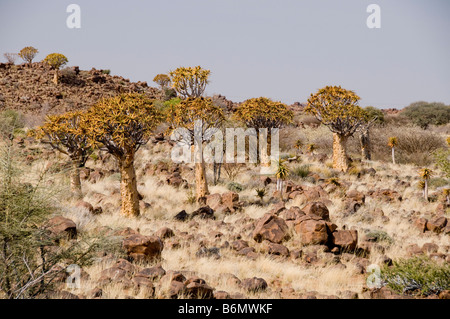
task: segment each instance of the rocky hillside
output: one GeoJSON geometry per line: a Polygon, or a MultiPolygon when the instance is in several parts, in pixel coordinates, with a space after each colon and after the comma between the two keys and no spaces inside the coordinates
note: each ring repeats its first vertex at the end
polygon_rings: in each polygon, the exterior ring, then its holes
{"type": "Polygon", "coordinates": [[[55,114],[70,111],[87,109],[100,98],[128,92],[139,92],[147,95],[152,99],[160,94],[158,89],[151,87],[145,82],[133,82],[120,76],[110,76],[109,71],[92,68],[89,72],[81,70],[76,66],[60,70],[60,83],[56,86],[52,80],[55,71],[43,62],[36,62],[29,66],[25,64],[17,65],[0,63],[0,111],[7,109],[19,110],[26,115],[28,119],[37,122],[42,119],[45,114],[55,114]]]}

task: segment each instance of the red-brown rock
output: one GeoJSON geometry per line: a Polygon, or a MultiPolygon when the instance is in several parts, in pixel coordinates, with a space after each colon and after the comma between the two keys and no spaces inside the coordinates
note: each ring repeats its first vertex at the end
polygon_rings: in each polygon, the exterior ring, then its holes
{"type": "Polygon", "coordinates": [[[148,261],[155,260],[159,260],[164,246],[160,238],[156,236],[144,236],[139,234],[135,234],[127,237],[123,241],[123,247],[126,251],[129,257],[134,260],[143,260],[148,261]]]}
{"type": "Polygon", "coordinates": [[[267,240],[274,243],[280,243],[289,238],[288,227],[286,223],[283,219],[271,214],[265,214],[262,218],[257,221],[256,226],[252,234],[253,239],[258,242],[262,242],[263,240],[267,240]]]}

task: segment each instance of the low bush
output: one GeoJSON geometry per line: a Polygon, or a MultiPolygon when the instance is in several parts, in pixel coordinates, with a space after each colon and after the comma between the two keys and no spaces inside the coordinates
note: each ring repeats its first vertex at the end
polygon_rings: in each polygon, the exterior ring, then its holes
{"type": "Polygon", "coordinates": [[[446,263],[441,264],[426,257],[416,257],[408,259],[395,260],[392,267],[384,266],[381,272],[381,278],[384,285],[399,293],[406,294],[412,294],[426,296],[433,294],[438,294],[442,291],[450,289],[450,264],[446,263]]]}
{"type": "Polygon", "coordinates": [[[450,122],[450,105],[446,105],[442,103],[435,102],[431,103],[421,101],[413,103],[401,111],[401,114],[409,118],[415,125],[419,126],[424,129],[428,128],[429,125],[442,125],[446,124],[450,122]]]}

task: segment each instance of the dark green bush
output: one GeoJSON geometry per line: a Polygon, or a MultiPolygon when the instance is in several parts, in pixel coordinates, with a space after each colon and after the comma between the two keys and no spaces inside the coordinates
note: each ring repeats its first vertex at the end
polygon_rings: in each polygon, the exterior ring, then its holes
{"type": "Polygon", "coordinates": [[[442,103],[435,102],[431,103],[421,101],[413,103],[407,107],[402,111],[402,115],[408,117],[414,124],[419,126],[425,130],[429,125],[442,125],[446,124],[450,122],[450,105],[446,105],[442,103]]]}
{"type": "Polygon", "coordinates": [[[245,189],[244,188],[241,184],[240,184],[236,182],[230,182],[227,186],[228,190],[239,193],[240,192],[245,189]]]}
{"type": "Polygon", "coordinates": [[[384,113],[380,109],[370,106],[368,106],[363,109],[365,114],[365,119],[368,121],[370,121],[376,118],[375,123],[378,124],[382,124],[385,122],[384,113]]]}

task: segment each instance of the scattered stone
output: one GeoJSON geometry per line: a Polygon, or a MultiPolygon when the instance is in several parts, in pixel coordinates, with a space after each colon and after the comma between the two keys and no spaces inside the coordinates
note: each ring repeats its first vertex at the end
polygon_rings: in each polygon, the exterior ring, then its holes
{"type": "Polygon", "coordinates": [[[447,224],[447,219],[444,217],[439,217],[435,219],[427,222],[427,230],[437,233],[439,233],[444,229],[447,224]]]}
{"type": "Polygon", "coordinates": [[[214,219],[214,211],[208,206],[204,206],[200,208],[192,213],[191,216],[193,218],[197,216],[198,216],[202,219],[214,219]]]}
{"type": "Polygon", "coordinates": [[[173,230],[167,227],[164,227],[160,229],[154,234],[157,236],[162,239],[170,238],[174,236],[175,236],[173,230]]]}
{"type": "Polygon", "coordinates": [[[264,291],[266,290],[268,286],[266,281],[262,278],[252,277],[254,278],[249,278],[242,280],[241,287],[247,291],[250,292],[254,293],[264,291]]]}
{"type": "Polygon", "coordinates": [[[182,212],[177,213],[174,217],[175,220],[182,221],[187,221],[185,220],[189,219],[189,214],[187,214],[185,210],[180,211],[182,212]]]}
{"type": "Polygon", "coordinates": [[[46,227],[53,235],[60,236],[66,236],[70,239],[76,239],[77,237],[77,233],[76,224],[71,220],[62,216],[57,216],[50,219],[47,224],[46,227]]]}
{"type": "Polygon", "coordinates": [[[164,246],[160,238],[156,236],[145,236],[138,234],[134,234],[136,235],[131,235],[125,238],[122,243],[123,247],[126,251],[128,256],[133,260],[140,261],[146,261],[159,260],[164,246]]]}

